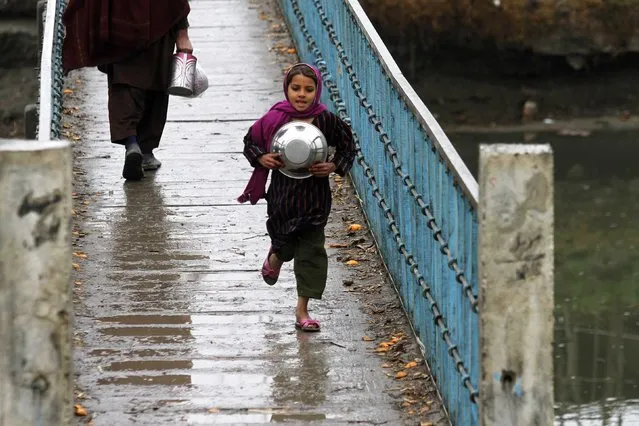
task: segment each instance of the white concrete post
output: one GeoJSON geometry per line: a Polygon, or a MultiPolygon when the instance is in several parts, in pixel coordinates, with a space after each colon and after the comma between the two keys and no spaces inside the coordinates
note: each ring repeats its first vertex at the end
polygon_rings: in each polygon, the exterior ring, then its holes
{"type": "Polygon", "coordinates": [[[553,279],[554,240],[553,177],[553,155],[549,145],[481,145],[480,150],[479,179],[479,268],[481,377],[480,382],[480,424],[486,426],[547,426],[553,424],[553,359],[552,355],[554,290],[553,279]]]}
{"type": "Polygon", "coordinates": [[[71,334],[70,325],[72,309],[71,284],[71,217],[72,204],[71,195],[72,165],[70,145],[65,142],[42,142],[0,139],[0,426],[70,425],[73,414],[71,359],[71,334]]]}

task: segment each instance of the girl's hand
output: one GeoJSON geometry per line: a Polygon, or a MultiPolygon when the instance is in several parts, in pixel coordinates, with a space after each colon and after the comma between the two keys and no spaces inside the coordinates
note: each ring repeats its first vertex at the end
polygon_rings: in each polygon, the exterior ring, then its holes
{"type": "Polygon", "coordinates": [[[272,153],[268,153],[259,157],[258,162],[264,167],[268,169],[276,169],[280,168],[284,166],[280,159],[280,154],[272,153]]]}
{"type": "Polygon", "coordinates": [[[314,164],[308,169],[311,174],[316,177],[327,177],[338,168],[334,163],[330,162],[319,162],[314,164]]]}

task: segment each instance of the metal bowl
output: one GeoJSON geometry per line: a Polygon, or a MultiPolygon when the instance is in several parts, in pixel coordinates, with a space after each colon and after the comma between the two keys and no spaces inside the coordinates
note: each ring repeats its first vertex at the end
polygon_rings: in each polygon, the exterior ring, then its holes
{"type": "Polygon", "coordinates": [[[304,179],[313,175],[307,170],[313,163],[326,161],[328,154],[328,145],[325,137],[321,131],[314,125],[301,121],[291,121],[280,128],[273,137],[271,148],[271,152],[280,154],[280,159],[284,163],[284,167],[279,169],[280,172],[289,177],[296,179],[304,179]]]}

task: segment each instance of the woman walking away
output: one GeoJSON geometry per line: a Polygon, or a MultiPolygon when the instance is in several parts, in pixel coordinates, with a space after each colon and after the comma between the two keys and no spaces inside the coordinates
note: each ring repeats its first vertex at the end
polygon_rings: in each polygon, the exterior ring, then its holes
{"type": "Polygon", "coordinates": [[[124,163],[122,175],[126,180],[141,180],[144,176],[144,170],[157,170],[162,164],[152,153],[159,146],[166,122],[169,103],[168,89],[171,73],[171,66],[174,50],[190,53],[194,50],[188,34],[190,6],[188,0],[69,0],[63,17],[66,33],[63,45],[63,67],[66,72],[74,69],[97,66],[99,70],[107,74],[109,123],[112,143],[124,146],[124,163]]]}
{"type": "Polygon", "coordinates": [[[266,225],[271,242],[261,273],[265,282],[271,285],[276,283],[283,263],[293,260],[298,295],[295,327],[304,331],[320,331],[320,323],[309,316],[308,305],[310,299],[321,299],[326,286],[328,262],[327,254],[324,246],[325,238],[324,231],[331,208],[332,198],[328,176],[334,172],[343,176],[351,169],[355,155],[355,147],[351,131],[347,124],[328,110],[320,101],[322,84],[320,71],[308,64],[295,64],[287,73],[284,80],[285,100],[277,103],[261,118],[252,125],[244,139],[244,155],[255,169],[244,192],[237,200],[242,203],[248,201],[254,204],[261,198],[266,198],[268,219],[266,225]],[[316,163],[309,168],[312,177],[304,179],[292,179],[277,170],[283,166],[278,154],[270,153],[272,138],[281,126],[293,120],[298,120],[313,124],[321,130],[330,146],[335,147],[335,154],[325,162],[316,163]],[[266,184],[270,169],[273,170],[270,186],[265,193],[266,184]]]}

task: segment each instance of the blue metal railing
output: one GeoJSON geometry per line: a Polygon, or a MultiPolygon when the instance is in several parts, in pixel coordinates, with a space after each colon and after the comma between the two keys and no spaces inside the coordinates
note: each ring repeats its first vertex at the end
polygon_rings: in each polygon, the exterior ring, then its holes
{"type": "Polygon", "coordinates": [[[478,424],[477,394],[479,363],[477,284],[477,184],[436,121],[405,79],[362,9],[356,0],[279,0],[302,61],[316,63],[323,75],[327,89],[324,100],[334,111],[350,122],[356,136],[358,150],[357,165],[351,173],[373,234],[414,328],[453,423],[459,425],[478,424]]]}
{"type": "Polygon", "coordinates": [[[40,85],[38,109],[39,119],[37,134],[38,140],[51,140],[60,138],[61,126],[64,78],[62,64],[62,45],[64,37],[64,31],[62,23],[62,17],[67,0],[48,0],[44,18],[44,26],[40,67],[40,85]]]}

